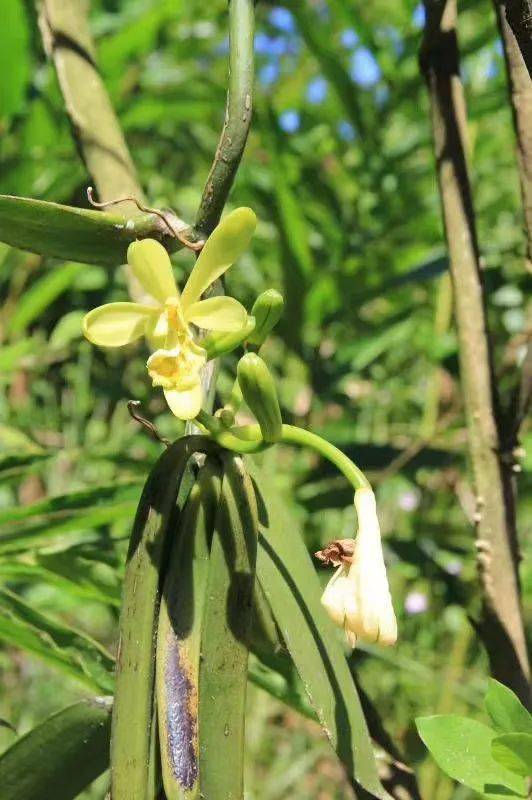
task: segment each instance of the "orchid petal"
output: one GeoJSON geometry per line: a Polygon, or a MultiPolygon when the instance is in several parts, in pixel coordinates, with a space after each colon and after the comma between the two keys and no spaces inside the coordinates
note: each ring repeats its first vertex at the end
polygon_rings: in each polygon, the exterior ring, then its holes
{"type": "Polygon", "coordinates": [[[169,256],[163,245],[153,239],[145,239],[130,243],[127,253],[127,260],[134,274],[146,292],[161,304],[165,303],[168,298],[177,297],[178,293],[169,256]]]}
{"type": "Polygon", "coordinates": [[[228,332],[238,331],[245,327],[248,317],[247,312],[243,305],[233,298],[225,296],[216,296],[208,299],[196,302],[189,306],[185,312],[187,321],[192,323],[203,329],[228,332]]]}
{"type": "Polygon", "coordinates": [[[182,391],[175,389],[165,389],[164,394],[167,402],[173,414],[180,419],[185,420],[194,419],[200,411],[203,400],[203,392],[200,381],[193,388],[182,391]]]}
{"type": "Polygon", "coordinates": [[[145,333],[147,325],[153,316],[155,309],[151,307],[129,302],[117,302],[100,306],[87,313],[83,320],[83,331],[86,338],[94,344],[105,347],[118,347],[126,345],[138,339],[145,333]]]}
{"type": "Polygon", "coordinates": [[[256,215],[251,209],[243,207],[235,210],[226,216],[215,229],[206,242],[189,277],[182,294],[182,304],[184,311],[199,299],[206,289],[230,267],[247,248],[256,226],[256,215]]]}

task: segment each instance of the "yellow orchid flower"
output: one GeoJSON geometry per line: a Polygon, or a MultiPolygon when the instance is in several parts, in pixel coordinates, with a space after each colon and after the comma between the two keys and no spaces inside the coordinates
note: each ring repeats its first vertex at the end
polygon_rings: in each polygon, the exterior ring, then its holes
{"type": "Polygon", "coordinates": [[[248,318],[247,311],[236,299],[219,295],[201,301],[201,296],[214,281],[222,276],[247,247],[256,226],[256,216],[250,208],[239,208],[227,215],[207,240],[180,295],[176,285],[169,256],[164,247],[157,240],[146,239],[132,243],[128,248],[127,261],[149,299],[148,303],[118,302],[104,305],[90,311],[83,319],[83,333],[92,343],[104,347],[119,347],[129,344],[142,336],[164,348],[156,351],[150,358],[147,365],[154,384],[163,388],[166,398],[173,413],[181,419],[193,419],[201,409],[202,395],[199,373],[206,360],[206,352],[195,343],[190,325],[213,331],[234,332],[246,327],[248,318]]]}

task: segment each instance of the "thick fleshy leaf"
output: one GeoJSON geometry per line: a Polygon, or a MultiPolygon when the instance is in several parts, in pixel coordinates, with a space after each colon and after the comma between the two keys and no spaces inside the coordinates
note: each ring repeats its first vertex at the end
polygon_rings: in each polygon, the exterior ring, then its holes
{"type": "Polygon", "coordinates": [[[83,331],[86,338],[94,344],[106,347],[117,347],[126,345],[138,339],[145,333],[147,324],[157,310],[152,307],[128,302],[118,302],[104,305],[90,311],[85,317],[83,323],[83,331]]]}
{"type": "Polygon", "coordinates": [[[240,330],[246,326],[247,318],[247,312],[243,305],[235,299],[227,296],[217,296],[194,303],[186,309],[186,320],[203,329],[228,332],[232,332],[240,330]]]}
{"type": "Polygon", "coordinates": [[[187,420],[194,419],[200,411],[203,400],[203,392],[200,382],[196,386],[190,389],[183,391],[172,389],[164,390],[164,395],[172,413],[181,420],[187,420]]]}
{"type": "Polygon", "coordinates": [[[164,247],[157,241],[153,239],[145,239],[132,243],[128,248],[127,258],[133,272],[146,292],[163,305],[168,298],[176,297],[178,293],[169,256],[164,247]]]}
{"type": "Polygon", "coordinates": [[[94,697],[82,700],[52,715],[15,742],[0,758],[0,783],[3,797],[28,800],[52,798],[56,800],[74,800],[97,777],[107,769],[109,762],[110,719],[112,697],[94,697]]]}
{"type": "Polygon", "coordinates": [[[170,249],[178,249],[179,243],[160,229],[161,222],[154,214],[141,214],[131,217],[116,213],[105,213],[91,209],[77,208],[28,198],[5,195],[0,195],[0,240],[14,247],[48,256],[70,261],[105,265],[113,267],[125,262],[128,245],[142,237],[160,237],[170,249]]]}
{"type": "Polygon", "coordinates": [[[235,210],[226,216],[209,237],[202,250],[190,275],[182,294],[182,304],[184,309],[197,301],[206,289],[230,267],[247,248],[256,226],[256,215],[251,209],[243,207],[235,210]]]}

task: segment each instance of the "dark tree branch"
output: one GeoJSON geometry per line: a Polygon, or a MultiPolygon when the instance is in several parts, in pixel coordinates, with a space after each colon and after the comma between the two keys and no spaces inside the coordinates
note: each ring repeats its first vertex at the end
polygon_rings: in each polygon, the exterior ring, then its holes
{"type": "Polygon", "coordinates": [[[532,270],[532,82],[517,41],[515,36],[507,20],[506,13],[509,3],[504,0],[494,0],[495,9],[502,41],[507,72],[508,86],[511,103],[518,150],[518,169],[523,206],[527,246],[526,254],[528,271],[532,270]]]}
{"type": "Polygon", "coordinates": [[[532,78],[532,0],[500,0],[500,6],[505,16],[507,22],[512,31],[522,55],[525,64],[529,74],[532,78]]]}
{"type": "Polygon", "coordinates": [[[467,420],[470,452],[476,496],[476,538],[483,610],[479,629],[490,659],[493,674],[519,694],[525,702],[529,701],[529,668],[521,612],[518,573],[518,551],[515,524],[515,506],[512,467],[502,456],[500,422],[485,307],[485,296],[467,161],[466,131],[467,123],[465,103],[459,72],[459,55],[456,31],[456,0],[425,0],[427,26],[419,60],[429,90],[437,171],[454,293],[455,315],[459,346],[461,381],[467,420]]]}

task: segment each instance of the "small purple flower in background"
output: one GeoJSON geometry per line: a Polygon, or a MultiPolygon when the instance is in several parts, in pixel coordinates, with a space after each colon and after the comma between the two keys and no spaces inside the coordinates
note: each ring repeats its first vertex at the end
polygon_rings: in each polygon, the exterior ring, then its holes
{"type": "Polygon", "coordinates": [[[352,49],[358,44],[359,40],[359,36],[354,29],[345,29],[341,35],[341,42],[343,46],[347,49],[352,49]]]}
{"type": "Polygon", "coordinates": [[[371,88],[380,80],[381,74],[380,68],[375,58],[369,49],[365,47],[360,47],[352,54],[350,73],[352,79],[360,86],[364,88],[371,88]]]}
{"type": "Polygon", "coordinates": [[[288,9],[280,7],[274,7],[270,12],[268,16],[269,22],[275,27],[287,33],[291,33],[295,31],[295,23],[293,15],[288,9]]]}
{"type": "Polygon", "coordinates": [[[306,97],[309,102],[313,104],[320,104],[325,100],[328,90],[328,84],[325,78],[321,77],[317,77],[310,81],[307,87],[306,97]]]}
{"type": "Polygon", "coordinates": [[[411,512],[417,509],[419,505],[419,492],[414,489],[410,489],[401,493],[398,499],[398,505],[400,509],[407,512],[411,512]]]}
{"type": "Polygon", "coordinates": [[[287,133],[294,133],[300,128],[300,115],[298,111],[294,110],[286,110],[279,115],[279,125],[282,130],[287,133]]]}
{"type": "Polygon", "coordinates": [[[504,51],[502,42],[500,38],[498,38],[495,42],[494,48],[497,55],[502,56],[503,56],[504,51]]]}
{"type": "Polygon", "coordinates": [[[353,141],[357,135],[353,126],[348,120],[343,120],[338,123],[337,129],[339,137],[344,141],[353,141]]]}
{"type": "Polygon", "coordinates": [[[417,591],[412,591],[406,596],[404,604],[405,611],[409,614],[413,615],[425,612],[428,608],[428,598],[423,592],[417,591]]]}
{"type": "Polygon", "coordinates": [[[260,68],[258,75],[259,82],[263,85],[268,86],[274,83],[278,80],[280,73],[280,69],[277,63],[271,62],[267,64],[260,68]]]}
{"type": "Polygon", "coordinates": [[[417,28],[423,28],[425,24],[425,17],[426,19],[425,8],[423,3],[419,3],[414,10],[412,17],[412,24],[417,28]]]}
{"type": "Polygon", "coordinates": [[[460,561],[455,560],[448,563],[445,567],[445,571],[449,574],[455,576],[460,575],[462,571],[462,565],[460,561]]]}

